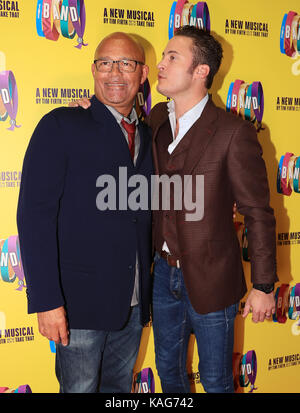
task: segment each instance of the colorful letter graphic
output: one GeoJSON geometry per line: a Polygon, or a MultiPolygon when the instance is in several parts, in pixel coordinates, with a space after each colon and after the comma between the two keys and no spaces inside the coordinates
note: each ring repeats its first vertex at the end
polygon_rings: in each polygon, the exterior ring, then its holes
{"type": "Polygon", "coordinates": [[[57,41],[60,34],[66,38],[73,39],[76,33],[78,36],[76,48],[80,49],[88,44],[83,42],[84,30],[85,32],[86,17],[84,0],[37,0],[36,19],[36,27],[38,35],[47,39],[57,41]]]}
{"type": "Polygon", "coordinates": [[[262,125],[262,121],[264,109],[264,98],[262,85],[260,82],[256,81],[251,84],[247,83],[242,80],[238,79],[231,83],[227,95],[226,110],[240,116],[245,119],[257,124],[257,132],[261,129],[262,125]]]}
{"type": "Polygon", "coordinates": [[[9,115],[10,119],[10,126],[9,130],[13,131],[15,127],[19,128],[21,126],[16,124],[16,117],[18,109],[18,94],[16,82],[15,77],[12,71],[5,71],[0,71],[0,121],[5,121],[9,115]]]}
{"type": "Polygon", "coordinates": [[[250,388],[249,393],[251,393],[258,388],[254,387],[257,373],[257,360],[255,351],[252,350],[241,356],[241,353],[233,353],[233,362],[234,382],[235,392],[240,388],[238,387],[245,388],[250,384],[250,388]]]}
{"type": "Polygon", "coordinates": [[[296,156],[292,153],[287,152],[285,155],[281,156],[278,167],[277,174],[277,192],[286,196],[290,196],[293,191],[297,193],[300,193],[299,184],[299,177],[300,157],[296,156]]]}
{"type": "Polygon", "coordinates": [[[151,108],[151,90],[150,85],[148,79],[146,79],[146,80],[140,87],[137,95],[136,102],[135,106],[137,111],[138,116],[144,118],[148,115],[149,115],[151,108]]]}
{"type": "MultiPolygon", "coordinates": [[[[276,303],[275,312],[273,315],[273,321],[278,323],[283,324],[287,321],[287,317],[291,320],[295,320],[299,318],[300,312],[300,285],[298,282],[295,286],[291,287],[287,284],[281,284],[276,290],[275,297],[276,303]]],[[[300,326],[300,320],[297,325],[300,326]]]]}
{"type": "Polygon", "coordinates": [[[0,387],[0,393],[32,393],[31,389],[29,385],[22,385],[15,389],[11,389],[7,387],[0,387]]]}
{"type": "Polygon", "coordinates": [[[169,21],[169,39],[172,38],[176,30],[183,26],[187,25],[191,25],[205,30],[210,31],[210,17],[208,8],[206,2],[199,2],[196,4],[189,3],[188,0],[180,0],[173,2],[170,12],[169,21]]]}
{"type": "Polygon", "coordinates": [[[133,380],[132,389],[132,393],[154,393],[155,391],[155,386],[153,373],[151,368],[144,368],[142,371],[135,374],[133,380]]]}
{"type": "Polygon", "coordinates": [[[290,57],[294,57],[298,52],[300,55],[300,15],[294,11],[290,11],[284,15],[282,22],[280,34],[280,50],[282,54],[285,54],[290,57]]]}
{"type": "Polygon", "coordinates": [[[15,281],[16,278],[18,278],[18,286],[17,290],[22,291],[25,286],[24,281],[24,274],[21,260],[19,242],[18,236],[10,236],[9,238],[0,240],[0,279],[5,282],[11,283],[15,281]]]}

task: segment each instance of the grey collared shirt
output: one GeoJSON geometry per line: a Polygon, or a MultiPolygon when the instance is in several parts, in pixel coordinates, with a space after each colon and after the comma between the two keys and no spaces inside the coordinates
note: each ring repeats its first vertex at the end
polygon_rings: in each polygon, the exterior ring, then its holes
{"type": "MultiPolygon", "coordinates": [[[[138,117],[135,108],[132,108],[129,118],[125,117],[121,114],[114,108],[108,105],[105,105],[115,118],[121,129],[128,144],[128,135],[126,131],[122,126],[121,122],[123,118],[129,123],[134,123],[135,121],[136,127],[138,124],[138,117]]],[[[138,260],[138,256],[136,253],[135,279],[135,282],[133,294],[131,302],[131,306],[138,305],[139,289],[139,271],[138,260]]],[[[139,152],[140,146],[140,138],[137,126],[136,128],[135,137],[135,150],[133,162],[135,166],[139,152]]]]}

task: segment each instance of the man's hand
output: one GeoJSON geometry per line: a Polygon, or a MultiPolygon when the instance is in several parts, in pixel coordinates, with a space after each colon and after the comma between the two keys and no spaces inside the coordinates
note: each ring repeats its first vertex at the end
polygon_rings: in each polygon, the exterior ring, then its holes
{"type": "Polygon", "coordinates": [[[46,312],[41,312],[37,314],[38,320],[39,330],[41,334],[50,340],[54,341],[56,344],[60,343],[65,346],[68,345],[68,341],[69,341],[68,337],[69,333],[67,323],[65,310],[63,306],[54,309],[46,312]]]}
{"type": "Polygon", "coordinates": [[[91,106],[90,100],[87,98],[82,98],[72,102],[70,102],[68,106],[71,107],[79,107],[79,106],[85,109],[86,109],[91,106]]]}
{"type": "Polygon", "coordinates": [[[252,321],[256,323],[259,322],[263,322],[266,318],[270,318],[275,312],[275,301],[273,292],[267,294],[259,290],[253,288],[250,292],[246,302],[242,316],[245,318],[249,313],[252,308],[252,321]]]}

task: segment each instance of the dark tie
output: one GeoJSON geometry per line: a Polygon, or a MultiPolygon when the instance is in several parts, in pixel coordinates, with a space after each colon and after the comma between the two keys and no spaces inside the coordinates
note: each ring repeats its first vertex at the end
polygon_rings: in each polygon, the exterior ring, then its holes
{"type": "Polygon", "coordinates": [[[129,149],[132,159],[134,159],[135,147],[135,131],[136,125],[135,127],[135,122],[131,123],[131,124],[125,121],[124,117],[121,122],[121,123],[123,127],[126,131],[128,135],[128,141],[129,149]]]}

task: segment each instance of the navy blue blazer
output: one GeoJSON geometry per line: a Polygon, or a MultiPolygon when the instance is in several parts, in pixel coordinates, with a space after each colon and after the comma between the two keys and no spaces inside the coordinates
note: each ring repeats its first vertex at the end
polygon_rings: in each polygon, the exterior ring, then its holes
{"type": "MultiPolygon", "coordinates": [[[[47,311],[65,305],[70,328],[113,330],[121,329],[127,321],[134,287],[136,254],[137,250],[140,265],[139,272],[141,324],[145,325],[149,320],[151,281],[150,271],[151,259],[151,206],[143,210],[118,210],[118,180],[120,167],[126,167],[128,178],[137,174],[145,176],[149,183],[153,170],[150,129],[140,121],[139,128],[141,143],[138,157],[135,167],[131,159],[127,143],[119,126],[112,114],[100,101],[93,97],[89,109],[63,107],[53,110],[42,118],[35,130],[25,154],[17,214],[17,220],[22,261],[27,285],[28,313],[47,311]],[[116,178],[117,210],[100,211],[96,205],[96,197],[103,189],[96,186],[97,177],[106,174],[116,178]]],[[[137,188],[128,188],[128,195],[137,188]]]]}

